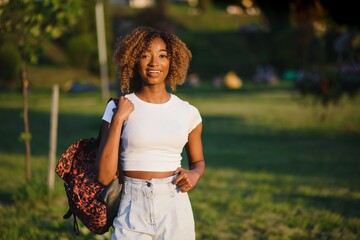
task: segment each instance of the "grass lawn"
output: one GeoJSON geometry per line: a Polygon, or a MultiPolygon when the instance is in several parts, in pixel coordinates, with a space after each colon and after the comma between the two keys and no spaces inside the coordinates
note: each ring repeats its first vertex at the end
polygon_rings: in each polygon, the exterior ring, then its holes
{"type": "MultiPolygon", "coordinates": [[[[340,105],[324,110],[300,98],[291,88],[264,88],[250,87],[246,87],[238,91],[180,89],[177,93],[180,97],[197,106],[202,114],[204,126],[203,138],[207,169],[204,177],[190,194],[196,221],[197,239],[337,239],[360,239],[360,112],[359,108],[360,98],[351,101],[344,99],[340,105]]],[[[33,91],[30,95],[30,126],[32,134],[32,164],[33,184],[25,185],[24,145],[18,139],[23,127],[21,116],[22,98],[20,94],[15,92],[0,92],[1,135],[0,148],[0,239],[75,239],[72,233],[72,221],[61,219],[67,208],[65,195],[60,178],[56,177],[55,191],[51,194],[46,194],[50,108],[50,91],[43,90],[39,92],[33,91]]],[[[104,106],[99,94],[90,93],[74,95],[61,92],[58,138],[58,156],[74,140],[80,137],[96,136],[104,106]]],[[[108,234],[96,237],[81,227],[81,236],[76,239],[110,239],[108,234]]]]}

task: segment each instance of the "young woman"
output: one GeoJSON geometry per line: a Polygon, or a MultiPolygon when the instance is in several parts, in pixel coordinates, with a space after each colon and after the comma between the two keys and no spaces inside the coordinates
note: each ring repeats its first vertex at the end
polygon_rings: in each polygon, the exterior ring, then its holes
{"type": "Polygon", "coordinates": [[[115,63],[120,70],[122,91],[128,93],[120,98],[118,106],[111,100],[107,105],[104,113],[100,148],[97,159],[98,171],[98,180],[105,185],[110,183],[117,171],[122,172],[124,182],[120,205],[117,216],[113,224],[115,230],[112,235],[112,239],[145,239],[188,240],[195,239],[195,225],[191,206],[187,192],[193,188],[204,173],[205,167],[201,137],[202,129],[202,120],[198,110],[193,106],[167,91],[167,86],[173,90],[184,82],[191,57],[191,53],[183,42],[175,35],[145,27],[135,29],[120,39],[114,57],[115,63]],[[181,154],[184,146],[186,150],[189,168],[185,169],[181,167],[181,154]]]}

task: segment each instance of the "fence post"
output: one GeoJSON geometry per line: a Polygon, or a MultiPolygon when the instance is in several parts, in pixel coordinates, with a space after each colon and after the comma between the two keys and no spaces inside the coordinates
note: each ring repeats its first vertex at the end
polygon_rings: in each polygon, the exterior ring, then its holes
{"type": "Polygon", "coordinates": [[[55,176],[55,166],[57,143],[57,136],[58,120],[58,116],[59,94],[59,88],[58,84],[54,84],[53,89],[51,107],[50,131],[50,142],[49,157],[48,188],[50,192],[52,192],[54,188],[55,176]]]}

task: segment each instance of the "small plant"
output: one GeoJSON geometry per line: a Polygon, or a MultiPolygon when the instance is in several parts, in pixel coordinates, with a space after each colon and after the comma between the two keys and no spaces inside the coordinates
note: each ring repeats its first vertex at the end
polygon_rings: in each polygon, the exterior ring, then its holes
{"type": "Polygon", "coordinates": [[[34,178],[33,181],[21,185],[13,192],[12,199],[15,202],[27,201],[30,202],[35,202],[39,200],[42,201],[48,196],[46,181],[42,180],[38,178],[34,178]]]}

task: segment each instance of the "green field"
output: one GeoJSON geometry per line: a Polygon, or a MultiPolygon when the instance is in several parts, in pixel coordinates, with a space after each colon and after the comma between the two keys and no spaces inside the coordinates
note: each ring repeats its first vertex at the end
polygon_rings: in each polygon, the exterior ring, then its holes
{"type": "MultiPolygon", "coordinates": [[[[197,239],[337,239],[360,239],[360,97],[354,100],[344,99],[338,106],[325,109],[311,104],[310,99],[303,99],[288,85],[281,87],[258,87],[245,84],[245,88],[235,91],[210,89],[180,89],[177,94],[199,108],[202,114],[204,126],[203,139],[207,168],[204,177],[190,194],[196,219],[197,239]]],[[[72,233],[72,221],[61,219],[68,208],[61,181],[57,176],[55,191],[51,194],[46,194],[49,140],[50,103],[51,99],[50,90],[31,91],[30,98],[30,128],[32,135],[32,165],[33,183],[25,186],[24,144],[18,140],[23,127],[21,118],[22,96],[16,92],[0,92],[1,135],[0,146],[0,239],[76,239],[72,233]]],[[[105,103],[97,93],[90,93],[74,95],[62,92],[60,96],[60,107],[58,137],[58,155],[74,140],[80,137],[96,136],[105,103]]],[[[81,239],[109,239],[109,234],[95,237],[81,227],[81,239]]]]}

